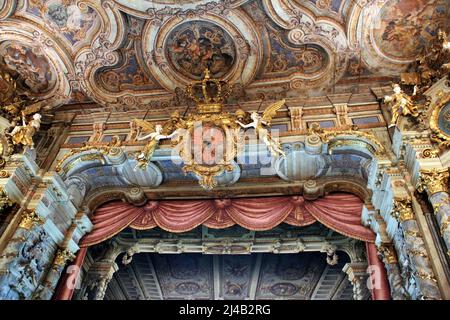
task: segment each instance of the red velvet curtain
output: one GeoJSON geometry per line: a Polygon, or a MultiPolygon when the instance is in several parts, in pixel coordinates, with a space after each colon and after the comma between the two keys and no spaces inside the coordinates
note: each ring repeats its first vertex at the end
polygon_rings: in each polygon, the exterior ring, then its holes
{"type": "Polygon", "coordinates": [[[361,224],[362,201],[357,197],[350,194],[331,194],[323,198],[312,201],[305,200],[302,196],[294,196],[208,200],[175,200],[151,201],[142,207],[136,207],[130,204],[117,201],[108,203],[98,208],[92,219],[94,226],[93,231],[82,238],[80,246],[85,247],[101,242],[114,236],[128,226],[137,229],[148,229],[158,226],[165,230],[172,232],[185,232],[203,224],[211,228],[224,228],[237,224],[247,229],[256,231],[269,230],[283,222],[297,226],[306,226],[318,221],[322,223],[331,229],[347,236],[368,242],[374,242],[375,236],[372,231],[361,224]]]}
{"type": "MultiPolygon", "coordinates": [[[[302,196],[208,200],[158,201],[151,201],[142,207],[136,207],[130,204],[118,201],[107,203],[97,209],[92,219],[94,226],[92,232],[82,238],[80,244],[81,248],[73,265],[81,268],[88,246],[94,245],[112,237],[127,227],[138,229],[149,229],[157,226],[172,232],[184,232],[203,224],[211,228],[224,228],[237,224],[250,230],[269,230],[283,222],[297,226],[306,226],[318,221],[335,231],[344,235],[371,243],[375,241],[375,235],[372,231],[361,224],[362,201],[356,196],[349,194],[332,194],[323,198],[312,201],[305,200],[302,196]]],[[[66,284],[73,282],[73,275],[66,274],[61,277],[54,299],[61,300],[70,300],[74,290],[66,284]]],[[[374,299],[384,299],[388,296],[385,285],[381,290],[374,293],[374,299]]],[[[369,258],[375,261],[373,250],[374,246],[368,246],[369,258]]]]}
{"type": "Polygon", "coordinates": [[[81,276],[81,269],[83,265],[87,252],[88,248],[81,248],[77,253],[75,260],[66,268],[65,273],[61,275],[53,297],[54,300],[71,300],[76,286],[81,276]]]}

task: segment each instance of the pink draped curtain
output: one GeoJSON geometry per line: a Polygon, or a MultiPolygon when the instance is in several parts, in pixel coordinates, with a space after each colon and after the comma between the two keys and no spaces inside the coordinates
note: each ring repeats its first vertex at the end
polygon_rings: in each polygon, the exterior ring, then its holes
{"type": "MultiPolygon", "coordinates": [[[[82,238],[80,244],[82,248],[78,253],[74,264],[81,268],[86,253],[87,247],[111,238],[127,227],[138,229],[149,229],[157,226],[172,232],[184,232],[203,224],[211,228],[224,228],[237,224],[250,230],[260,231],[272,229],[282,222],[297,226],[306,226],[318,221],[333,230],[344,235],[367,242],[370,264],[383,267],[376,254],[376,249],[374,245],[375,235],[372,231],[361,224],[362,201],[352,194],[329,194],[321,199],[309,201],[300,196],[207,200],[192,200],[176,201],[172,200],[158,201],[150,201],[145,206],[137,207],[127,203],[116,201],[105,204],[97,209],[92,219],[94,226],[93,231],[82,238]]],[[[71,299],[73,292],[73,286],[66,286],[73,281],[73,276],[66,274],[62,278],[58,286],[54,299],[61,300],[71,299]]],[[[389,299],[389,287],[384,273],[382,288],[377,291],[372,291],[373,299],[389,299]]]]}
{"type": "Polygon", "coordinates": [[[362,201],[356,196],[349,194],[331,194],[323,198],[312,201],[305,200],[302,196],[293,196],[207,200],[174,200],[152,201],[141,207],[136,207],[130,204],[116,201],[105,204],[97,209],[92,219],[94,226],[94,230],[83,238],[80,245],[86,247],[103,241],[112,237],[127,227],[138,229],[149,229],[158,226],[165,230],[178,233],[191,230],[202,224],[211,228],[224,228],[237,224],[247,229],[257,231],[270,230],[282,222],[297,226],[306,226],[318,221],[322,223],[331,229],[347,236],[368,242],[374,242],[375,234],[369,229],[361,225],[361,219],[362,201]]]}

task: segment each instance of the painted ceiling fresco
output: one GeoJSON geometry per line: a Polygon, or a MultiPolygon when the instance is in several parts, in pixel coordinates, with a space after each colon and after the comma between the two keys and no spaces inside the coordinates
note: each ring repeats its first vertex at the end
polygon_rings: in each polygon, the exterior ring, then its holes
{"type": "Polygon", "coordinates": [[[194,79],[199,79],[207,66],[213,75],[229,81],[240,88],[240,93],[234,96],[238,100],[254,100],[264,87],[264,94],[283,91],[292,96],[301,95],[320,96],[332,92],[353,92],[354,88],[369,91],[371,85],[391,81],[408,65],[423,46],[440,29],[449,29],[449,2],[445,0],[381,0],[359,1],[325,0],[230,0],[222,1],[200,0],[172,1],[76,0],[0,0],[0,67],[10,70],[23,82],[23,90],[31,89],[33,94],[50,98],[52,106],[92,101],[109,108],[138,108],[150,105],[157,110],[180,101],[179,91],[194,79]]]}
{"type": "Polygon", "coordinates": [[[42,52],[37,48],[25,45],[15,42],[6,41],[1,43],[0,48],[0,55],[2,58],[3,67],[19,77],[22,81],[22,85],[26,89],[30,90],[34,93],[38,93],[47,91],[51,89],[55,82],[54,73],[48,60],[42,52]]]}
{"type": "MultiPolygon", "coordinates": [[[[239,255],[227,254],[219,255],[195,253],[169,254],[143,253],[135,254],[130,264],[123,264],[123,258],[120,254],[116,260],[119,269],[115,274],[106,291],[106,299],[232,299],[236,300],[277,299],[305,300],[316,299],[352,299],[352,286],[341,269],[350,259],[346,253],[338,250],[338,264],[328,265],[326,261],[326,254],[319,252],[303,252],[296,254],[255,253],[239,255]]],[[[250,231],[238,226],[222,229],[212,229],[202,226],[186,232],[175,234],[157,228],[146,230],[125,229],[117,237],[117,241],[124,243],[141,240],[164,239],[171,241],[199,239],[201,241],[215,241],[229,239],[248,241],[263,241],[263,243],[275,243],[279,238],[311,237],[316,240],[323,236],[329,239],[343,239],[341,236],[319,223],[304,227],[297,227],[285,224],[281,224],[271,230],[263,231],[250,231]]],[[[108,244],[102,243],[90,248],[90,253],[94,260],[102,255],[108,244]]]]}
{"type": "MultiPolygon", "coordinates": [[[[271,254],[231,255],[175,254],[154,254],[144,253],[135,255],[131,264],[126,266],[121,266],[114,276],[114,281],[122,291],[122,295],[129,299],[144,299],[139,291],[137,282],[144,284],[144,291],[150,293],[155,291],[154,286],[158,287],[164,300],[178,299],[199,300],[229,299],[238,300],[262,300],[273,299],[306,300],[315,299],[315,294],[325,276],[329,285],[329,296],[339,300],[339,295],[336,291],[341,284],[349,286],[350,284],[341,270],[348,260],[346,254],[340,254],[340,261],[335,265],[327,267],[326,254],[317,252],[306,252],[299,254],[271,254]]],[[[106,297],[114,298],[108,290],[106,297]]]]}
{"type": "Polygon", "coordinates": [[[209,22],[195,21],[182,23],[169,33],[166,47],[167,55],[171,64],[172,64],[176,71],[181,73],[188,77],[201,79],[203,72],[207,67],[210,71],[212,76],[219,78],[224,76],[231,68],[235,60],[236,51],[234,43],[230,36],[220,27],[209,22]]]}
{"type": "Polygon", "coordinates": [[[390,0],[382,8],[379,15],[379,24],[374,29],[375,42],[384,54],[388,55],[394,58],[407,59],[413,59],[420,51],[425,44],[429,42],[437,33],[439,28],[444,29],[446,21],[449,17],[448,5],[448,1],[443,0],[439,1],[421,0],[412,1],[404,0],[390,0]]]}

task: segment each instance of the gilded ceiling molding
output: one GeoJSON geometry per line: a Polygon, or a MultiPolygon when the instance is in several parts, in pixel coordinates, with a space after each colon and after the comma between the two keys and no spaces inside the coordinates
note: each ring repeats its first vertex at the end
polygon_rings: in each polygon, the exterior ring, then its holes
{"type": "Polygon", "coordinates": [[[142,205],[142,199],[140,199],[139,203],[132,202],[133,196],[130,197],[130,194],[134,194],[137,192],[134,189],[142,190],[138,188],[128,187],[122,187],[112,186],[96,190],[90,193],[88,193],[84,199],[83,203],[89,210],[89,212],[95,212],[96,208],[107,202],[117,200],[121,200],[125,202],[128,202],[134,205],[142,205]]]}
{"type": "Polygon", "coordinates": [[[0,20],[6,19],[7,18],[14,13],[15,10],[17,5],[17,0],[0,0],[0,20]]]}
{"type": "MultiPolygon", "coordinates": [[[[345,28],[339,21],[325,16],[316,17],[315,13],[306,7],[290,0],[263,0],[262,2],[266,12],[273,21],[279,26],[287,30],[287,37],[292,45],[317,44],[325,50],[329,58],[327,67],[311,77],[303,74],[292,74],[288,79],[284,78],[277,78],[276,81],[281,82],[289,81],[291,89],[298,89],[307,86],[310,87],[318,87],[332,79],[336,82],[341,78],[347,69],[348,59],[348,42],[345,28]]],[[[263,85],[268,85],[265,81],[263,85]]]]}
{"type": "Polygon", "coordinates": [[[61,48],[50,33],[27,21],[19,20],[13,18],[0,21],[1,34],[0,53],[7,68],[18,74],[21,81],[25,83],[28,87],[23,89],[30,95],[40,100],[47,99],[47,105],[54,107],[63,103],[68,100],[71,90],[69,80],[70,74],[74,74],[74,69],[70,58],[65,50],[61,48]]]}
{"type": "Polygon", "coordinates": [[[102,105],[106,105],[111,102],[117,101],[117,97],[112,97],[107,93],[102,91],[97,84],[95,76],[97,70],[103,67],[113,66],[119,62],[119,56],[117,51],[123,43],[127,28],[124,16],[118,9],[113,1],[104,1],[99,5],[93,6],[101,19],[101,28],[97,36],[90,41],[91,45],[80,49],[75,58],[76,77],[73,80],[73,85],[76,89],[80,89],[90,98],[102,105]]]}
{"type": "MultiPolygon", "coordinates": [[[[209,12],[199,15],[194,13],[185,17],[176,15],[165,19],[163,23],[157,24],[149,20],[144,27],[142,34],[142,46],[144,54],[147,58],[147,65],[154,78],[166,89],[173,92],[176,87],[184,87],[194,79],[199,78],[200,74],[195,73],[193,77],[181,72],[182,66],[174,66],[174,61],[171,57],[170,50],[176,50],[182,47],[170,47],[169,38],[174,37],[176,41],[183,41],[180,37],[184,37],[187,32],[197,33],[206,28],[214,29],[218,36],[223,33],[222,42],[229,48],[227,54],[230,61],[224,65],[232,64],[231,68],[220,74],[221,79],[234,83],[240,83],[245,85],[252,81],[261,62],[262,56],[262,43],[254,23],[242,9],[234,9],[227,12],[226,17],[209,12]],[[185,31],[177,29],[185,27],[185,31]],[[188,31],[188,25],[192,27],[188,31]]],[[[190,64],[188,68],[195,69],[196,65],[190,64]]],[[[211,67],[212,76],[216,76],[211,67]]]]}
{"type": "Polygon", "coordinates": [[[167,0],[145,0],[139,1],[117,0],[113,0],[118,8],[122,11],[140,18],[151,19],[157,17],[158,20],[164,16],[179,15],[188,15],[193,14],[200,15],[207,12],[224,13],[230,10],[239,7],[250,0],[167,0]]]}
{"type": "Polygon", "coordinates": [[[360,16],[363,9],[367,4],[369,0],[355,0],[352,4],[348,11],[348,15],[346,21],[346,33],[348,40],[349,49],[354,50],[359,48],[360,43],[360,37],[357,33],[358,25],[360,22],[360,16]]]}

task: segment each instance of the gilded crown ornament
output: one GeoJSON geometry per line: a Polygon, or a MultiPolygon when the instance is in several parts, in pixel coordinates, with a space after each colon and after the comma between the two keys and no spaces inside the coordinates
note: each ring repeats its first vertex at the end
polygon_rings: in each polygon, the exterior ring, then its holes
{"type": "Polygon", "coordinates": [[[186,87],[185,91],[186,95],[196,102],[197,108],[198,113],[217,113],[222,111],[222,107],[225,100],[230,94],[231,90],[226,81],[215,79],[210,79],[210,73],[209,69],[205,69],[204,74],[204,78],[200,81],[195,81],[186,87]]]}
{"type": "Polygon", "coordinates": [[[135,125],[140,128],[136,137],[137,141],[146,140],[147,142],[143,150],[136,154],[137,168],[145,169],[149,163],[160,141],[166,139],[170,139],[177,144],[178,154],[183,161],[184,165],[182,169],[186,173],[193,173],[199,180],[199,185],[208,190],[217,186],[217,177],[225,172],[234,170],[234,160],[237,154],[240,134],[240,129],[254,128],[259,139],[266,145],[272,156],[276,157],[285,155],[278,141],[271,136],[268,130],[272,118],[284,104],[284,99],[268,106],[261,117],[256,111],[247,117],[245,111],[239,110],[234,115],[223,111],[223,105],[231,90],[226,81],[211,78],[207,68],[204,72],[204,78],[200,81],[196,81],[186,87],[186,95],[192,99],[196,104],[197,109],[195,113],[183,117],[177,112],[173,113],[168,121],[163,124],[154,124],[141,119],[133,120],[135,125]],[[248,118],[252,119],[250,123],[242,123],[248,118]]]}

